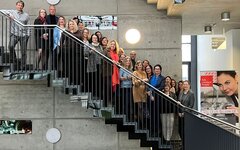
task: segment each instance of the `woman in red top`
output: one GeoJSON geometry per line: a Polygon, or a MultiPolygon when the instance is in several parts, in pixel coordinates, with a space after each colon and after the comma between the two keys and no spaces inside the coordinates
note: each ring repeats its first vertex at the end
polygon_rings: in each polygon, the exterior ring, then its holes
{"type": "MultiPolygon", "coordinates": [[[[112,40],[110,43],[110,56],[112,60],[114,63],[118,63],[119,62],[119,58],[118,54],[119,50],[119,46],[116,40],[112,40]]],[[[115,65],[113,65],[112,81],[112,91],[115,92],[116,90],[117,85],[119,85],[120,84],[119,71],[118,67],[115,65]]]]}

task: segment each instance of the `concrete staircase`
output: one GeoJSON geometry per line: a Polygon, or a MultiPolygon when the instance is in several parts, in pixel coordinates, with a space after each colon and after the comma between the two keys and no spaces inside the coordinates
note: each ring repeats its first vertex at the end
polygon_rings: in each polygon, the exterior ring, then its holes
{"type": "Polygon", "coordinates": [[[148,5],[149,4],[153,4],[157,6],[157,10],[165,10],[167,11],[167,15],[170,16],[181,16],[181,15],[183,11],[185,6],[184,5],[186,2],[187,4],[187,1],[181,4],[177,3],[174,3],[174,0],[147,0],[148,5]]]}
{"type": "Polygon", "coordinates": [[[93,118],[91,109],[86,109],[85,101],[81,101],[73,103],[70,102],[70,96],[63,93],[62,87],[47,87],[48,83],[47,78],[39,80],[3,80],[3,72],[0,72],[0,116],[1,120],[5,119],[28,120],[32,120],[33,127],[32,134],[23,136],[13,135],[0,136],[2,150],[12,149],[16,150],[19,149],[30,150],[34,149],[39,150],[45,149],[46,150],[75,150],[79,149],[84,150],[96,149],[101,150],[149,150],[149,148],[140,148],[140,140],[128,140],[128,132],[116,132],[117,125],[105,125],[104,118],[93,118]],[[46,140],[45,136],[48,129],[53,127],[58,128],[61,132],[61,140],[57,143],[53,145],[46,140]],[[27,140],[28,143],[35,143],[34,145],[24,144],[27,140]]]}

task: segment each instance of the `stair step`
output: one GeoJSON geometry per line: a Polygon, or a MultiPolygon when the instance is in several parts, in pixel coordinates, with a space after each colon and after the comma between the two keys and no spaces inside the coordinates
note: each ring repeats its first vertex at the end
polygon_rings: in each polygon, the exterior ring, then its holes
{"type": "MultiPolygon", "coordinates": [[[[105,123],[108,124],[115,124],[122,123],[123,125],[123,120],[120,118],[112,118],[112,117],[108,119],[105,119],[105,123]]],[[[112,116],[112,115],[111,114],[111,116],[112,116]]]]}
{"type": "Polygon", "coordinates": [[[154,147],[155,149],[158,148],[158,143],[160,142],[156,141],[149,141],[145,139],[141,139],[140,142],[140,146],[143,147],[154,147]]]}
{"type": "Polygon", "coordinates": [[[138,123],[134,122],[125,122],[124,125],[134,125],[134,126],[138,123]]]}
{"type": "Polygon", "coordinates": [[[63,81],[65,82],[63,83],[64,87],[63,86],[65,94],[78,95],[80,94],[80,86],[78,85],[68,85],[68,80],[67,79],[63,81]]]}
{"type": "Polygon", "coordinates": [[[133,132],[129,132],[129,139],[142,139],[147,138],[147,132],[136,130],[133,132]]]}
{"type": "Polygon", "coordinates": [[[171,146],[170,144],[170,140],[168,144],[161,144],[161,138],[157,137],[159,138],[147,138],[141,139],[140,144],[141,147],[152,147],[152,150],[173,150],[172,144],[171,146]]]}
{"type": "Polygon", "coordinates": [[[135,125],[129,125],[121,124],[117,124],[117,131],[120,132],[134,132],[135,130],[135,125]]]}
{"type": "Polygon", "coordinates": [[[112,116],[112,111],[114,110],[110,109],[103,108],[102,110],[101,108],[101,113],[102,115],[105,119],[105,124],[112,124],[110,120],[111,120],[112,116]]]}
{"type": "Polygon", "coordinates": [[[84,99],[81,100],[82,107],[88,108],[87,107],[88,100],[84,99]]]}
{"type": "Polygon", "coordinates": [[[116,114],[111,117],[115,118],[124,118],[125,115],[122,115],[116,114]]]}
{"type": "Polygon", "coordinates": [[[54,79],[56,80],[52,80],[52,86],[55,87],[62,87],[64,84],[64,80],[66,79],[54,79]]]}
{"type": "Polygon", "coordinates": [[[24,78],[18,79],[19,78],[10,79],[10,77],[5,77],[3,76],[3,72],[0,72],[0,84],[3,85],[5,84],[10,85],[47,85],[47,81],[48,83],[47,79],[44,78],[40,80],[32,80],[28,78],[22,79],[24,78]]]}
{"type": "Polygon", "coordinates": [[[173,149],[171,145],[160,145],[158,149],[163,150],[172,150],[173,149]]]}
{"type": "Polygon", "coordinates": [[[89,95],[88,94],[85,94],[81,95],[76,95],[70,96],[70,102],[81,102],[82,103],[82,107],[87,107],[87,103],[89,99],[89,95]]]}

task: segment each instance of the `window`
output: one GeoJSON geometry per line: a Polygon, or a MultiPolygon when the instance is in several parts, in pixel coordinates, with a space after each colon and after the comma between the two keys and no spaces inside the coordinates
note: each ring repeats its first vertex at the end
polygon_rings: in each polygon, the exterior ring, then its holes
{"type": "Polygon", "coordinates": [[[191,60],[191,44],[182,44],[182,61],[185,62],[190,62],[191,60]]]}
{"type": "Polygon", "coordinates": [[[191,36],[189,35],[183,35],[182,38],[182,80],[190,80],[190,72],[191,66],[190,68],[191,64],[191,36]]]}
{"type": "Polygon", "coordinates": [[[191,70],[190,64],[192,63],[188,62],[186,62],[182,64],[182,78],[183,82],[185,80],[190,80],[190,68],[191,70]]]}
{"type": "Polygon", "coordinates": [[[191,43],[191,36],[189,35],[182,35],[182,43],[191,43]]]}

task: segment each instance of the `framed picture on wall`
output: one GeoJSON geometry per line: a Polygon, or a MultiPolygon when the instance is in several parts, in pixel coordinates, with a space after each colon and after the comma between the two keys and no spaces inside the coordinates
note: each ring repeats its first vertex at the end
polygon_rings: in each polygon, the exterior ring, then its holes
{"type": "Polygon", "coordinates": [[[116,16],[106,15],[104,16],[78,16],[79,20],[84,23],[85,27],[89,29],[90,30],[116,30],[117,28],[117,18],[116,16]]]}
{"type": "Polygon", "coordinates": [[[0,134],[32,134],[32,121],[30,120],[0,120],[0,134]]]}

